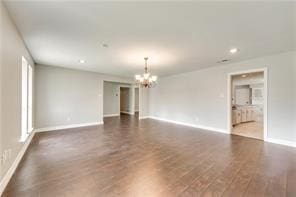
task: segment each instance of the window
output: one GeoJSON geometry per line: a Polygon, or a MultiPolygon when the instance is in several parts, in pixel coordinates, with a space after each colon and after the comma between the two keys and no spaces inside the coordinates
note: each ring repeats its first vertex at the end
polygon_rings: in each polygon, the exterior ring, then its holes
{"type": "Polygon", "coordinates": [[[33,69],[31,65],[28,65],[28,132],[30,133],[33,129],[33,69]]]}
{"type": "Polygon", "coordinates": [[[33,70],[31,65],[29,65],[27,60],[23,57],[22,58],[22,84],[21,105],[21,110],[22,108],[21,117],[21,141],[25,141],[28,136],[28,135],[33,129],[32,122],[32,103],[33,97],[32,99],[33,93],[33,70]]]}

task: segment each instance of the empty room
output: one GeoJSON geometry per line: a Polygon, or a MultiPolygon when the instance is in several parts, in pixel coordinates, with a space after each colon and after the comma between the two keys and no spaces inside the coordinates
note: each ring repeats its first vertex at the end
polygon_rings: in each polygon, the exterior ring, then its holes
{"type": "Polygon", "coordinates": [[[0,67],[0,197],[95,197],[99,196],[146,197],[223,197],[236,197],[240,196],[255,197],[296,197],[296,2],[289,1],[98,1],[0,0],[0,67]]]}

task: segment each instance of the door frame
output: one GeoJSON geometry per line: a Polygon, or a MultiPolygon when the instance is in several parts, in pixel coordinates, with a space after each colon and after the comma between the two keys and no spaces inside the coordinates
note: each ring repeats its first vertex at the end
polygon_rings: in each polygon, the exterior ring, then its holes
{"type": "Polygon", "coordinates": [[[227,95],[227,131],[230,135],[231,134],[232,128],[232,88],[231,84],[232,78],[233,75],[237,75],[251,73],[259,72],[263,72],[264,78],[264,92],[263,90],[264,96],[264,102],[263,119],[264,123],[263,128],[264,126],[264,131],[263,140],[266,141],[267,141],[268,135],[268,70],[267,66],[262,68],[247,70],[243,70],[235,72],[228,73],[227,82],[228,82],[227,89],[228,90],[227,95]]]}

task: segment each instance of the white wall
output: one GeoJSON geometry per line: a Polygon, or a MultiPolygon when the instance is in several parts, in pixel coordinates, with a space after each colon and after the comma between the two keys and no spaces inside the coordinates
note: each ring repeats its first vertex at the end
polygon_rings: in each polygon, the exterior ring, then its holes
{"type": "MultiPolygon", "coordinates": [[[[296,53],[294,53],[294,58],[293,62],[294,66],[293,69],[294,67],[294,79],[293,77],[294,81],[294,85],[293,87],[294,91],[294,95],[293,98],[296,98],[296,76],[295,78],[296,74],[296,53]]],[[[296,120],[296,102],[294,102],[294,120],[296,120]]],[[[295,135],[296,137],[296,121],[294,121],[294,125],[295,135]]],[[[296,16],[296,8],[295,10],[295,18],[296,16]]],[[[296,21],[295,22],[296,24],[296,21]]]]}
{"type": "Polygon", "coordinates": [[[227,131],[227,102],[227,77],[228,73],[244,70],[267,67],[268,69],[268,138],[292,141],[296,141],[295,112],[292,107],[296,105],[295,66],[296,68],[295,59],[296,52],[285,53],[251,60],[237,63],[229,64],[177,75],[161,78],[158,85],[150,91],[149,102],[149,115],[165,119],[191,124],[208,127],[219,130],[227,131]]]}
{"type": "Polygon", "coordinates": [[[0,78],[1,90],[1,116],[0,137],[1,151],[1,156],[4,150],[11,150],[11,156],[7,162],[0,167],[0,181],[2,179],[8,170],[12,165],[18,154],[23,146],[25,142],[20,142],[21,132],[21,78],[22,56],[23,56],[28,60],[30,64],[34,67],[34,63],[16,27],[12,21],[5,7],[0,0],[0,9],[1,15],[0,19],[1,23],[0,29],[1,35],[1,46],[0,50],[1,62],[1,74],[0,78]]]}
{"type": "Polygon", "coordinates": [[[149,89],[145,88],[139,88],[139,101],[140,99],[139,108],[139,119],[144,118],[149,116],[149,89]]]}
{"type": "Polygon", "coordinates": [[[99,100],[102,99],[99,94],[100,90],[100,83],[102,82],[96,73],[84,72],[73,70],[38,65],[36,68],[36,81],[35,85],[36,89],[36,113],[35,124],[37,128],[76,124],[81,123],[99,122],[101,119],[99,112],[99,100]]]}
{"type": "Polygon", "coordinates": [[[36,65],[36,78],[35,82],[36,94],[36,116],[35,120],[36,128],[41,128],[52,127],[76,124],[92,123],[96,122],[101,124],[103,121],[103,91],[104,81],[111,81],[125,83],[132,83],[134,79],[104,75],[96,73],[56,67],[40,65],[36,65]]]}
{"type": "Polygon", "coordinates": [[[139,88],[135,88],[135,100],[134,109],[135,111],[139,111],[139,88]]]}
{"type": "MultiPolygon", "coordinates": [[[[1,87],[0,92],[0,157],[3,153],[2,142],[2,140],[4,136],[2,129],[2,95],[2,69],[3,65],[2,58],[3,49],[2,36],[3,23],[2,21],[3,15],[2,0],[0,0],[0,34],[0,89],[1,87]]],[[[4,173],[1,165],[0,167],[0,181],[1,181],[4,174],[4,173]]]]}
{"type": "Polygon", "coordinates": [[[119,86],[117,83],[109,82],[104,82],[104,116],[107,115],[115,115],[115,114],[119,115],[120,113],[120,104],[119,86]]]}
{"type": "MultiPolygon", "coordinates": [[[[4,137],[2,129],[2,96],[2,69],[3,65],[2,58],[3,49],[2,36],[3,23],[2,20],[3,16],[2,12],[3,12],[2,4],[2,0],[0,0],[0,33],[0,89],[1,87],[0,92],[0,157],[3,153],[2,142],[3,137],[4,137]]],[[[0,166],[0,182],[2,179],[3,174],[2,170],[2,166],[0,166]]]]}

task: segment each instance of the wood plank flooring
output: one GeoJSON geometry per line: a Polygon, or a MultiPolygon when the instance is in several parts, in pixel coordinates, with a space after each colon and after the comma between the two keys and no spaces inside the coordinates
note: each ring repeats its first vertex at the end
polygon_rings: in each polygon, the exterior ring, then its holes
{"type": "Polygon", "coordinates": [[[237,125],[232,128],[232,134],[248,137],[259,139],[263,140],[264,138],[264,129],[263,122],[245,122],[247,123],[242,123],[237,125]]]}
{"type": "Polygon", "coordinates": [[[233,135],[221,134],[149,119],[138,121],[135,117],[126,115],[120,117],[104,118],[104,125],[74,129],[38,133],[34,138],[26,154],[2,196],[39,197],[69,196],[73,197],[112,196],[158,197],[191,196],[225,196],[229,197],[248,196],[252,197],[261,196],[289,197],[296,196],[296,149],[289,147],[267,143],[259,140],[233,135]]]}

